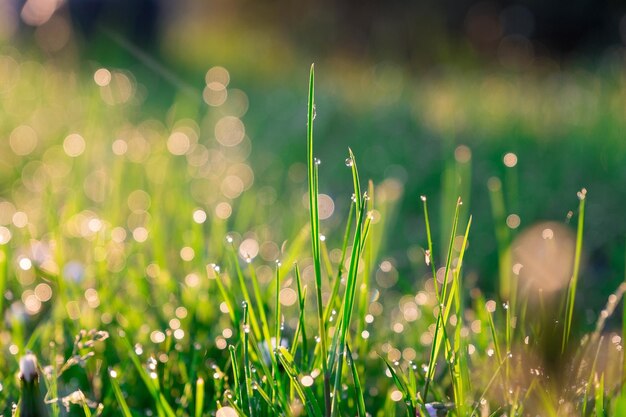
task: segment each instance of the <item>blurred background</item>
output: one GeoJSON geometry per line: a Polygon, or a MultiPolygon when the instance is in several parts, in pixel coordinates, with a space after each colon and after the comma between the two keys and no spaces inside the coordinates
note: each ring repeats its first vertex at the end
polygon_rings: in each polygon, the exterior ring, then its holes
{"type": "MultiPolygon", "coordinates": [[[[384,257],[400,272],[384,286],[401,291],[412,287],[427,274],[423,249],[426,242],[420,195],[428,195],[435,224],[435,249],[442,258],[457,195],[464,199],[462,218],[474,217],[467,260],[469,278],[487,291],[494,291],[498,276],[498,250],[508,245],[519,232],[543,220],[567,223],[578,205],[576,193],[584,187],[588,189],[582,292],[592,288],[599,298],[588,305],[591,315],[624,277],[626,184],[626,4],[617,0],[537,1],[311,1],[5,0],[0,3],[0,82],[1,112],[0,196],[14,207],[4,205],[3,225],[10,225],[14,211],[26,211],[34,195],[47,202],[54,190],[28,182],[38,171],[30,162],[51,160],[63,142],[66,155],[75,144],[92,144],[93,172],[107,171],[111,152],[146,166],[149,182],[163,160],[147,158],[128,129],[128,123],[143,127],[146,144],[154,132],[170,132],[182,123],[194,135],[166,140],[170,155],[185,155],[193,167],[194,146],[201,143],[213,159],[210,143],[218,142],[240,166],[214,188],[206,179],[217,165],[206,164],[206,174],[191,173],[183,180],[164,183],[169,187],[180,187],[191,202],[230,221],[226,228],[240,232],[264,224],[277,241],[293,237],[306,221],[301,198],[306,189],[305,160],[305,120],[308,68],[315,61],[317,78],[316,155],[321,159],[320,188],[332,204],[324,229],[338,231],[349,206],[351,179],[344,162],[349,146],[356,154],[362,175],[383,188],[383,198],[392,201],[385,213],[384,257]],[[85,132],[79,139],[67,136],[78,130],[85,132]],[[251,206],[258,194],[265,205],[251,206]],[[499,225],[507,225],[498,242],[499,225]],[[285,220],[284,209],[295,215],[285,220]],[[31,199],[19,197],[24,189],[31,199]]],[[[103,206],[119,184],[96,176],[84,188],[91,208],[103,206]],[[89,196],[92,187],[104,187],[101,195],[89,196]]],[[[50,213],[29,216],[45,219],[50,213]]]]}

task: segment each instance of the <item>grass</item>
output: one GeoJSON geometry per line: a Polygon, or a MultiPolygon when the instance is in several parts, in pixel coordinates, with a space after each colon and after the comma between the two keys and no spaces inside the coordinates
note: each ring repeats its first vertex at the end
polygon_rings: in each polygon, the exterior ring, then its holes
{"type": "Polygon", "coordinates": [[[65,78],[56,67],[17,61],[21,78],[0,97],[9,115],[1,124],[9,139],[3,151],[0,179],[6,189],[0,210],[0,285],[5,295],[0,306],[6,319],[0,326],[0,406],[6,416],[19,400],[18,359],[31,349],[41,362],[41,377],[52,415],[159,416],[364,416],[429,415],[432,409],[448,410],[450,415],[618,415],[626,403],[622,390],[624,371],[622,351],[623,331],[604,330],[623,294],[623,288],[612,294],[593,331],[576,323],[576,311],[585,300],[576,296],[582,270],[586,191],[579,195],[577,234],[571,240],[546,226],[540,232],[546,245],[572,248],[570,272],[562,286],[550,293],[528,285],[513,263],[516,231],[506,226],[506,215],[517,202],[506,187],[520,182],[491,180],[492,229],[498,240],[497,297],[490,298],[476,286],[467,263],[482,244],[474,226],[487,212],[468,214],[469,165],[463,158],[450,160],[446,176],[462,176],[465,182],[446,181],[441,207],[429,213],[428,198],[422,197],[421,234],[413,236],[415,246],[424,243],[414,270],[400,267],[389,253],[397,245],[390,220],[398,208],[399,181],[364,182],[361,176],[372,164],[350,149],[340,158],[341,172],[329,167],[334,181],[348,183],[346,196],[335,196],[332,216],[324,184],[326,172],[318,158],[320,141],[313,138],[316,110],[314,68],[310,70],[305,136],[298,155],[305,156],[303,183],[278,182],[273,187],[253,185],[249,158],[250,142],[231,118],[226,137],[215,126],[231,113],[217,105],[200,120],[177,118],[175,108],[167,121],[131,119],[140,102],[104,102],[124,92],[124,83],[101,87],[65,78]],[[36,106],[55,108],[52,113],[35,112],[19,98],[30,91],[33,75],[44,76],[36,106]],[[66,90],[75,94],[66,113],[57,102],[66,90]],[[433,235],[432,214],[437,215],[446,239],[433,235]],[[293,207],[283,211],[279,200],[288,200],[293,207]]]}

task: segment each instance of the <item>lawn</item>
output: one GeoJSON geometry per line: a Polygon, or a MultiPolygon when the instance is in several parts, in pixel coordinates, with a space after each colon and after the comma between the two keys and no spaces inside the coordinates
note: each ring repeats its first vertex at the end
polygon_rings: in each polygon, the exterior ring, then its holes
{"type": "Polygon", "coordinates": [[[0,132],[5,139],[0,144],[0,311],[0,408],[8,417],[31,382],[18,378],[20,359],[32,352],[39,361],[39,391],[51,415],[164,416],[310,415],[411,416],[443,406],[452,415],[620,415],[626,413],[622,385],[626,372],[622,353],[621,300],[624,280],[625,128],[626,89],[622,67],[612,63],[590,70],[537,71],[528,76],[499,70],[415,75],[393,66],[358,68],[327,62],[317,65],[315,84],[306,64],[281,79],[240,74],[217,65],[206,68],[196,90],[179,91],[168,106],[152,107],[163,81],[148,82],[128,70],[88,62],[79,67],[6,46],[0,52],[0,132]]]}

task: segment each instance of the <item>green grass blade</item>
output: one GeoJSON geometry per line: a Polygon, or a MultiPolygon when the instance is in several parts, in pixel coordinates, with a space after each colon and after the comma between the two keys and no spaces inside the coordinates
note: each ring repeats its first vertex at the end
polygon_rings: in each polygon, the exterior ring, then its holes
{"type": "Polygon", "coordinates": [[[235,270],[239,286],[245,302],[248,304],[249,308],[248,312],[250,325],[254,335],[257,340],[261,340],[262,336],[260,327],[257,319],[255,310],[253,307],[252,301],[248,291],[243,272],[240,265],[236,250],[229,236],[227,253],[229,254],[230,260],[235,270]]]}
{"type": "Polygon", "coordinates": [[[233,378],[233,386],[238,404],[242,404],[244,396],[242,390],[240,383],[240,376],[236,354],[236,347],[230,344],[228,348],[229,352],[232,366],[233,378]]]}
{"type": "Polygon", "coordinates": [[[109,380],[115,397],[120,410],[123,417],[133,417],[126,400],[124,396],[117,380],[117,374],[114,370],[110,370],[110,376],[111,376],[109,380]]]}
{"type": "Polygon", "coordinates": [[[359,417],[366,417],[365,405],[363,392],[363,388],[361,384],[356,365],[349,347],[348,345],[346,346],[347,358],[351,368],[355,391],[357,410],[359,417]]]}
{"type": "Polygon", "coordinates": [[[428,247],[427,252],[425,255],[426,264],[431,266],[432,274],[434,283],[435,292],[437,299],[440,299],[439,288],[436,278],[436,268],[434,256],[432,239],[430,222],[427,201],[427,196],[421,196],[421,200],[423,203],[423,210],[424,214],[426,231],[427,235],[427,243],[428,247]]]}
{"type": "Polygon", "coordinates": [[[360,198],[361,194],[360,178],[359,177],[358,170],[355,157],[351,149],[349,147],[349,153],[348,164],[351,168],[353,180],[354,194],[356,206],[356,211],[360,213],[361,207],[361,202],[360,198]]]}
{"type": "Polygon", "coordinates": [[[356,203],[353,201],[351,204],[347,220],[342,243],[341,255],[334,283],[331,292],[331,296],[329,297],[329,301],[325,309],[324,316],[324,321],[328,322],[332,311],[337,301],[337,294],[338,296],[341,281],[341,277],[344,271],[344,267],[350,235],[352,219],[354,215],[356,203]]]}
{"type": "MultiPolygon", "coordinates": [[[[299,268],[297,264],[295,264],[294,271],[296,278],[298,298],[300,312],[298,326],[296,333],[301,332],[301,362],[305,370],[308,369],[308,344],[306,332],[305,307],[306,293],[306,287],[302,288],[302,281],[299,268]]],[[[294,349],[292,351],[292,355],[295,355],[295,350],[298,346],[297,339],[297,333],[293,342],[294,349]]]]}
{"type": "Polygon", "coordinates": [[[412,417],[417,414],[416,409],[416,402],[414,393],[410,392],[409,388],[409,384],[404,375],[398,374],[395,370],[387,360],[381,357],[385,363],[392,376],[392,378],[396,386],[400,391],[403,395],[404,400],[407,407],[407,416],[412,417]]]}
{"type": "Polygon", "coordinates": [[[127,338],[124,335],[121,339],[126,347],[127,351],[132,362],[155,402],[158,411],[159,411],[168,417],[176,417],[174,412],[161,391],[157,380],[151,378],[150,376],[141,364],[138,357],[135,353],[133,348],[127,338]]]}
{"type": "Polygon", "coordinates": [[[221,276],[219,266],[214,264],[210,264],[206,266],[207,275],[214,278],[221,296],[228,308],[229,317],[231,318],[233,325],[237,327],[239,322],[236,313],[234,306],[234,302],[230,295],[231,292],[227,290],[226,286],[221,276]]]}
{"type": "Polygon", "coordinates": [[[359,261],[360,259],[371,221],[370,217],[365,215],[366,197],[362,197],[361,209],[356,226],[350,260],[350,265],[347,279],[340,320],[333,341],[333,350],[329,362],[332,370],[336,356],[337,367],[335,381],[334,392],[331,409],[331,414],[336,413],[343,363],[347,340],[347,336],[350,325],[356,293],[359,261]],[[337,350],[335,350],[335,341],[337,344],[337,350]],[[339,333],[339,340],[335,339],[339,333]]]}
{"type": "Polygon", "coordinates": [[[578,192],[579,204],[579,211],[577,229],[574,264],[573,273],[569,285],[567,296],[565,322],[564,331],[562,341],[562,353],[564,352],[567,345],[568,344],[571,331],[571,324],[573,315],[576,291],[579,274],[582,247],[584,223],[585,211],[585,204],[587,191],[584,188],[578,192]]]}
{"type": "Polygon", "coordinates": [[[281,314],[280,291],[281,284],[280,271],[280,263],[277,263],[276,268],[275,277],[276,275],[276,283],[275,281],[276,289],[275,300],[276,304],[275,311],[275,343],[277,348],[281,343],[281,335],[282,321],[281,314]]]}
{"type": "Polygon", "coordinates": [[[314,72],[314,65],[311,65],[309,81],[309,89],[307,113],[307,159],[308,181],[309,204],[310,210],[310,221],[312,252],[315,275],[319,336],[321,344],[322,354],[320,355],[322,362],[322,370],[324,377],[324,386],[325,416],[329,417],[331,404],[330,391],[330,378],[329,371],[327,366],[326,357],[328,351],[327,342],[326,328],[324,320],[324,308],[322,302],[322,288],[320,242],[318,198],[317,167],[318,163],[314,157],[313,146],[313,124],[315,116],[314,85],[315,81],[314,72]]]}
{"type": "Polygon", "coordinates": [[[495,230],[498,252],[499,284],[500,296],[505,300],[509,300],[514,289],[511,286],[511,279],[512,275],[511,270],[511,256],[509,248],[510,238],[509,228],[506,225],[506,212],[504,196],[502,190],[502,184],[500,179],[496,177],[491,177],[488,182],[488,186],[495,230]]]}
{"type": "Polygon", "coordinates": [[[298,378],[298,370],[293,358],[287,349],[281,346],[277,349],[280,361],[294,384],[296,391],[307,409],[310,416],[316,417],[320,417],[323,415],[313,392],[310,388],[303,385],[298,378]]]}
{"type": "Polygon", "coordinates": [[[265,310],[265,307],[258,280],[254,267],[250,262],[248,270],[251,279],[256,303],[258,307],[259,319],[260,317],[261,332],[266,343],[270,346],[271,344],[271,339],[267,317],[265,310]]]}
{"type": "Polygon", "coordinates": [[[249,338],[250,328],[248,322],[248,314],[249,306],[245,301],[242,305],[243,309],[243,351],[244,373],[246,391],[248,403],[249,416],[254,417],[253,406],[252,374],[251,368],[249,349],[249,338]]]}
{"type": "MultiPolygon", "coordinates": [[[[444,276],[444,281],[439,302],[440,309],[436,323],[436,327],[427,370],[423,397],[426,402],[430,383],[433,379],[436,366],[436,362],[443,339],[447,339],[445,327],[446,323],[443,319],[446,318],[446,304],[448,285],[448,277],[452,260],[452,254],[454,241],[458,225],[460,207],[462,203],[459,197],[457,201],[449,243],[444,276]]],[[[436,282],[437,278],[435,274],[432,279],[436,282]]]]}
{"type": "Polygon", "coordinates": [[[204,378],[198,378],[196,382],[196,386],[195,407],[195,417],[202,417],[204,406],[204,378]]]}

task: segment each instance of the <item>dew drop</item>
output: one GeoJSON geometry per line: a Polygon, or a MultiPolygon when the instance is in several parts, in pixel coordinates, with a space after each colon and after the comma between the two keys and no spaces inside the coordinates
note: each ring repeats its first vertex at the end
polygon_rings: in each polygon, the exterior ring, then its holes
{"type": "Polygon", "coordinates": [[[354,162],[352,158],[351,157],[347,157],[349,158],[346,158],[345,162],[346,166],[351,167],[353,166],[354,162]]]}

